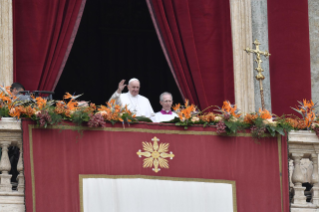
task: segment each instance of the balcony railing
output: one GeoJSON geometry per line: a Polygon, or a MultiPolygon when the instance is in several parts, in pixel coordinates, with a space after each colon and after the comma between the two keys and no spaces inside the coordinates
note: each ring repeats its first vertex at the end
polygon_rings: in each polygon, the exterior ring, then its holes
{"type": "Polygon", "coordinates": [[[319,140],[315,133],[310,131],[291,131],[288,135],[289,154],[290,164],[289,162],[290,182],[291,210],[297,212],[305,211],[310,212],[319,210],[319,185],[318,162],[319,140]]]}
{"type": "Polygon", "coordinates": [[[25,211],[24,192],[24,184],[23,163],[22,138],[21,121],[11,118],[2,118],[0,122],[0,145],[1,149],[0,172],[0,211],[11,211],[20,212],[25,211]],[[19,151],[15,151],[19,154],[17,155],[12,155],[19,158],[18,163],[10,164],[8,149],[18,148],[19,151]],[[17,179],[12,179],[12,174],[10,174],[11,168],[18,171],[17,179]],[[15,167],[11,167],[14,165],[15,167]]]}

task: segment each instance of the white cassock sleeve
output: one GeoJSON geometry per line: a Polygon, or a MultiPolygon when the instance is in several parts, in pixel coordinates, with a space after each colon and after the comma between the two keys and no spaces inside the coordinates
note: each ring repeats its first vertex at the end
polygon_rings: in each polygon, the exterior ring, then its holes
{"type": "Polygon", "coordinates": [[[122,94],[119,94],[116,90],[114,94],[113,92],[113,94],[109,100],[110,102],[113,98],[115,101],[115,103],[122,106],[122,104],[120,96],[122,94]]]}
{"type": "Polygon", "coordinates": [[[152,118],[154,116],[154,112],[152,107],[149,101],[146,97],[139,95],[138,94],[139,98],[135,100],[132,98],[134,97],[129,97],[130,94],[128,93],[123,93],[119,94],[116,90],[111,97],[109,101],[113,99],[115,99],[116,103],[122,107],[124,107],[126,104],[128,108],[131,111],[137,115],[135,116],[143,116],[148,118],[152,118]],[[134,105],[133,101],[137,101],[138,102],[135,102],[136,107],[134,107],[134,105]],[[134,112],[134,110],[138,110],[136,111],[134,112]]]}
{"type": "Polygon", "coordinates": [[[154,117],[155,113],[154,115],[154,111],[148,99],[146,97],[147,103],[145,106],[146,113],[145,114],[146,117],[152,119],[150,118],[154,117]]]}

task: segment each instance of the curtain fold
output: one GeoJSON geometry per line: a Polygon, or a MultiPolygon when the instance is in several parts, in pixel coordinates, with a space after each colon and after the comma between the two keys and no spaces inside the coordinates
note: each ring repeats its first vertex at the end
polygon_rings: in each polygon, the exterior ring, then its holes
{"type": "Polygon", "coordinates": [[[233,64],[231,31],[230,10],[229,1],[219,0],[214,1],[208,0],[193,1],[189,0],[165,0],[161,1],[151,0],[146,0],[163,50],[174,77],[183,96],[203,109],[211,105],[219,105],[226,99],[234,103],[234,87],[233,64]]]}
{"type": "Polygon", "coordinates": [[[13,0],[14,28],[14,81],[22,83],[27,90],[51,90],[53,91],[60,77],[69,54],[76,35],[83,12],[85,6],[86,0],[62,0],[54,1],[32,0],[25,1],[13,0]]]}

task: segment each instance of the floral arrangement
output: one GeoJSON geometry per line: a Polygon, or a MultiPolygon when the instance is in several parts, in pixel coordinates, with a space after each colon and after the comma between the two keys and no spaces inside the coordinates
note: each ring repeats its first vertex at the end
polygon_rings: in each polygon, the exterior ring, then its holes
{"type": "Polygon", "coordinates": [[[317,102],[315,105],[312,100],[308,101],[305,99],[304,98],[303,102],[298,101],[299,105],[296,108],[290,107],[294,110],[300,114],[301,114],[302,117],[304,121],[304,125],[306,125],[301,127],[305,127],[309,130],[311,126],[315,121],[316,119],[316,115],[314,109],[319,106],[318,105],[317,102]]]}
{"type": "MultiPolygon", "coordinates": [[[[176,125],[179,126],[184,126],[185,130],[186,128],[187,130],[188,126],[192,126],[195,123],[199,122],[200,120],[199,116],[198,118],[198,114],[197,107],[193,104],[189,104],[189,99],[188,101],[186,98],[184,106],[179,103],[175,105],[172,107],[175,112],[177,113],[178,117],[176,125]]],[[[176,122],[176,119],[175,120],[176,122]]]]}
{"type": "MultiPolygon", "coordinates": [[[[268,134],[274,136],[278,133],[282,135],[291,130],[314,130],[319,138],[319,122],[315,113],[315,109],[318,105],[312,101],[302,100],[297,107],[292,109],[301,115],[301,118],[293,115],[278,117],[267,110],[259,110],[258,112],[242,115],[239,111],[236,105],[231,104],[229,101],[224,101],[222,107],[214,106],[210,106],[201,112],[194,104],[190,104],[188,100],[185,100],[185,105],[177,104],[173,106],[173,110],[177,113],[178,117],[171,121],[177,126],[181,126],[186,129],[194,124],[201,125],[205,127],[215,127],[218,134],[235,134],[244,130],[250,130],[253,136],[257,138],[265,137],[268,134]],[[211,107],[217,107],[213,112],[204,112],[211,107]]],[[[28,118],[35,121],[41,127],[46,127],[57,124],[65,120],[67,120],[79,125],[86,124],[90,127],[105,127],[107,122],[114,124],[120,122],[125,128],[125,124],[136,123],[141,120],[133,114],[126,106],[122,107],[112,100],[104,105],[97,106],[93,103],[89,103],[77,100],[81,95],[72,96],[69,92],[63,96],[63,100],[48,100],[44,98],[31,96],[28,100],[21,100],[10,92],[9,86],[7,87],[0,86],[0,117],[15,117],[18,119],[22,117],[28,118]]]]}
{"type": "Polygon", "coordinates": [[[72,121],[74,123],[80,125],[84,123],[87,123],[89,127],[94,127],[105,126],[107,121],[113,124],[120,121],[123,125],[126,123],[133,123],[137,122],[135,116],[126,107],[122,108],[113,101],[108,102],[104,105],[97,106],[93,103],[89,104],[86,102],[78,102],[77,100],[81,95],[74,96],[67,92],[63,97],[63,100],[47,100],[41,97],[36,98],[31,95],[29,100],[25,100],[21,101],[9,91],[9,87],[3,88],[5,87],[0,86],[0,117],[15,117],[18,119],[22,117],[29,118],[37,122],[38,126],[45,127],[57,124],[64,120],[72,121]]]}
{"type": "Polygon", "coordinates": [[[229,101],[224,101],[222,107],[214,106],[218,108],[215,109],[215,113],[211,112],[206,113],[200,112],[196,110],[194,105],[190,105],[187,100],[185,106],[181,106],[180,104],[175,105],[173,108],[179,117],[177,119],[171,120],[178,126],[182,126],[186,129],[194,124],[203,124],[204,127],[209,126],[215,127],[217,129],[217,133],[220,134],[232,135],[244,130],[250,130],[253,136],[257,138],[261,138],[267,136],[268,132],[271,136],[275,136],[277,132],[278,133],[285,136],[285,132],[289,131],[294,128],[291,123],[286,120],[292,120],[292,118],[287,119],[283,117],[278,117],[274,118],[275,115],[270,113],[268,110],[259,110],[258,112],[247,114],[244,116],[240,113],[236,105],[231,104],[229,101]]]}

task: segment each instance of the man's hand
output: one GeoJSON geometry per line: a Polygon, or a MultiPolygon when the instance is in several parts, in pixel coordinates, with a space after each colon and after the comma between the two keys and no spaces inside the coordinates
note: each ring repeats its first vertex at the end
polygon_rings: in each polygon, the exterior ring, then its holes
{"type": "Polygon", "coordinates": [[[120,94],[122,91],[126,86],[127,85],[123,83],[125,83],[125,80],[124,79],[120,81],[117,92],[118,93],[120,94]]]}

